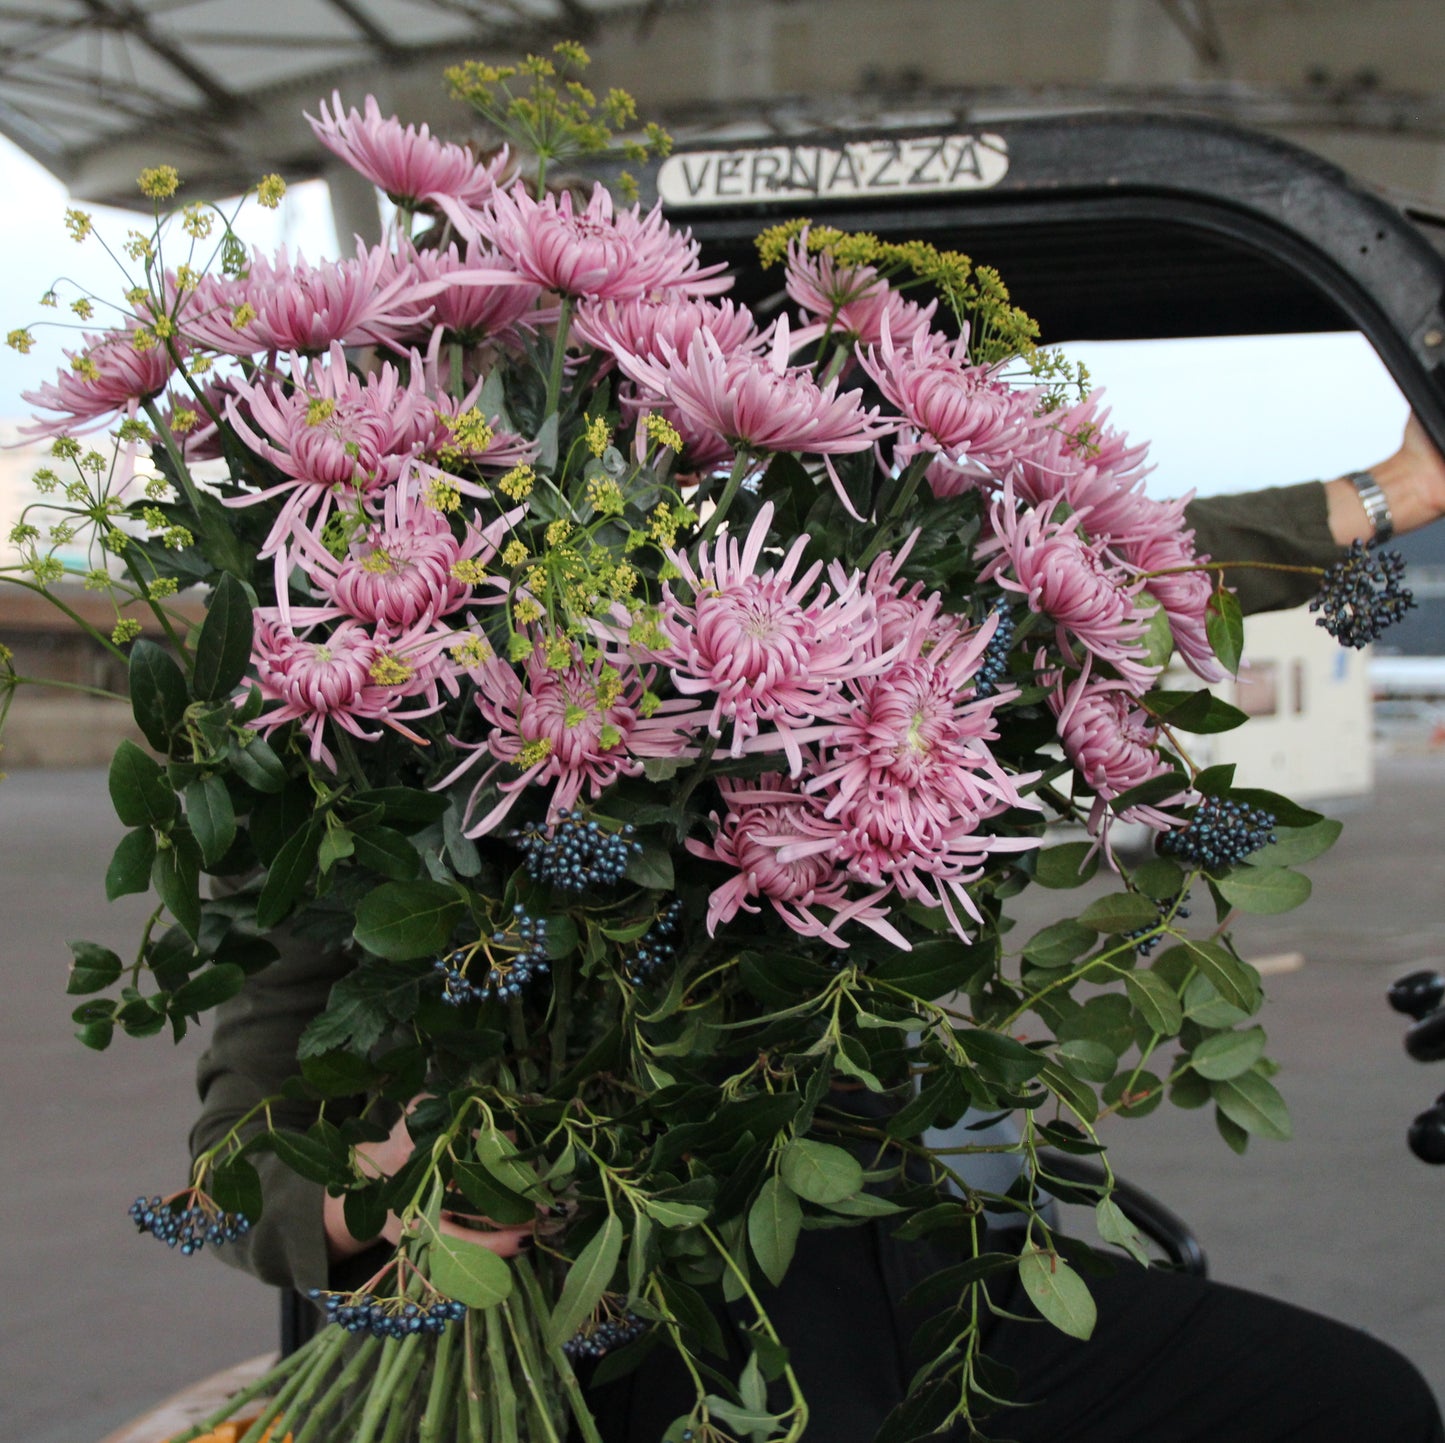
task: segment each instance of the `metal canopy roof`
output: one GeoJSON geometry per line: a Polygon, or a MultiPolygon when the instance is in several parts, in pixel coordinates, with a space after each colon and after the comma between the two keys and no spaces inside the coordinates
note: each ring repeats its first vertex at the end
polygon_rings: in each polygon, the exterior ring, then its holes
{"type": "Polygon", "coordinates": [[[536,46],[565,36],[585,38],[602,19],[663,8],[643,0],[0,0],[0,130],[85,198],[134,205],[134,169],[163,160],[181,165],[195,189],[222,193],[252,184],[260,167],[314,174],[320,162],[299,111],[354,74],[398,74],[422,64],[434,74],[443,64],[479,50],[536,46]]]}

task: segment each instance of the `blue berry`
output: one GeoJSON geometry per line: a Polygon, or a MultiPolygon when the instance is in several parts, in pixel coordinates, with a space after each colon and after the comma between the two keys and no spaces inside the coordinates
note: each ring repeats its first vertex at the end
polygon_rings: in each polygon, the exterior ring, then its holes
{"type": "Polygon", "coordinates": [[[628,975],[635,981],[645,981],[675,961],[681,941],[680,926],[682,911],[681,902],[675,899],[659,914],[658,919],[638,943],[635,952],[623,962],[628,975]]]}
{"type": "MultiPolygon", "coordinates": [[[[1135,943],[1135,950],[1139,956],[1148,956],[1154,951],[1166,934],[1154,931],[1153,927],[1141,927],[1121,935],[1123,941],[1135,943]]],[[[1185,919],[1191,915],[1186,904],[1191,894],[1187,890],[1173,897],[1161,900],[1157,904],[1160,923],[1170,917],[1176,920],[1185,919]]]]}
{"type": "Polygon", "coordinates": [[[591,1319],[571,1338],[563,1344],[563,1350],[569,1360],[600,1359],[608,1353],[631,1342],[644,1333],[650,1324],[629,1309],[620,1313],[609,1310],[591,1319]]]}
{"type": "Polygon", "coordinates": [[[577,809],[559,816],[550,826],[512,832],[511,838],[523,854],[524,865],[531,878],[566,892],[581,893],[595,887],[613,886],[622,880],[630,861],[642,852],[641,845],[634,838],[631,824],[611,832],[577,809]]]}
{"type": "Polygon", "coordinates": [[[999,617],[998,624],[984,651],[973,679],[975,697],[982,698],[992,695],[1007,673],[1009,655],[1015,637],[1016,627],[1013,615],[1004,598],[998,598],[994,608],[999,617]]]}
{"type": "Polygon", "coordinates": [[[308,1297],[321,1303],[329,1323],[333,1323],[352,1333],[367,1333],[380,1338],[399,1338],[419,1334],[436,1335],[442,1333],[449,1324],[461,1321],[468,1311],[464,1303],[435,1294],[429,1303],[420,1303],[401,1296],[383,1297],[371,1292],[339,1292],[313,1288],[308,1291],[308,1297]]]}
{"type": "Polygon", "coordinates": [[[1416,605],[1411,591],[1402,585],[1406,563],[1401,553],[1390,550],[1377,550],[1358,540],[1352,543],[1348,556],[1325,570],[1318,595],[1310,603],[1310,610],[1321,613],[1316,622],[1344,645],[1360,649],[1372,642],[1416,605]]]}
{"type": "Polygon", "coordinates": [[[244,1237],[251,1227],[245,1215],[223,1211],[199,1189],[190,1189],[168,1198],[158,1196],[148,1199],[139,1196],[128,1211],[141,1233],[149,1233],[186,1257],[195,1254],[208,1244],[215,1248],[244,1237]]]}
{"type": "Polygon", "coordinates": [[[492,932],[487,940],[452,952],[435,960],[432,967],[443,977],[443,1001],[453,1006],[494,997],[503,1000],[519,997],[529,984],[549,971],[545,918],[530,917],[519,904],[510,922],[492,932]]]}
{"type": "Polygon", "coordinates": [[[1270,813],[1232,800],[1209,797],[1201,800],[1187,826],[1164,833],[1159,845],[1161,851],[1177,856],[1186,861],[1211,870],[1232,865],[1253,852],[1275,841],[1274,829],[1277,819],[1270,813]]]}

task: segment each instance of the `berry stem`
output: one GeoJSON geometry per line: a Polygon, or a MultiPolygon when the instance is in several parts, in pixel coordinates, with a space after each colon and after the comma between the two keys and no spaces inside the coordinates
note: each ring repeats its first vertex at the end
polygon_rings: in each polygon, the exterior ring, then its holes
{"type": "Polygon", "coordinates": [[[293,1443],[313,1443],[330,1413],[344,1401],[349,1390],[359,1375],[370,1366],[371,1356],[380,1346],[381,1339],[370,1335],[362,1340],[322,1397],[310,1408],[305,1422],[293,1443]]]}

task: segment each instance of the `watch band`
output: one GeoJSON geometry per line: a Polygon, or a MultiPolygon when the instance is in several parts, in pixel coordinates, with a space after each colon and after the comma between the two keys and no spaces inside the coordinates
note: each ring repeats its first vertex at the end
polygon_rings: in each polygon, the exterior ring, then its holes
{"type": "Polygon", "coordinates": [[[1387,498],[1373,474],[1367,470],[1348,474],[1347,478],[1355,488],[1373,530],[1373,543],[1381,544],[1390,540],[1394,533],[1393,520],[1387,498]]]}

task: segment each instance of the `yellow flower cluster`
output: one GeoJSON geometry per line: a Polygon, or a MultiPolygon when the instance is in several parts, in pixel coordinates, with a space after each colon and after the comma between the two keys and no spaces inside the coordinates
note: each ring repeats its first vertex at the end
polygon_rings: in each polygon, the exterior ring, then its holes
{"type": "Polygon", "coordinates": [[[176,168],[170,165],[162,165],[141,170],[138,180],[138,186],[142,195],[149,199],[156,200],[168,199],[175,194],[180,185],[180,178],[176,168]]]}

